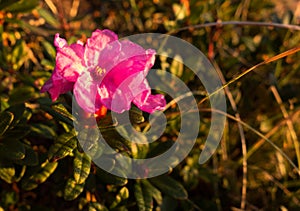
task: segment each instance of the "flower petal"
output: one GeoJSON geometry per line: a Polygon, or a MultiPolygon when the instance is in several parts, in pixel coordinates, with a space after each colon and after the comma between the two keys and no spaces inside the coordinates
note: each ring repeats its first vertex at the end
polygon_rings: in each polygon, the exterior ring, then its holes
{"type": "Polygon", "coordinates": [[[147,81],[145,79],[144,82],[140,84],[140,90],[144,90],[137,95],[136,95],[133,101],[133,102],[137,107],[146,112],[151,113],[152,113],[157,110],[164,110],[166,103],[164,96],[165,95],[159,94],[155,95],[151,95],[151,90],[149,85],[147,81]]]}
{"type": "Polygon", "coordinates": [[[84,71],[85,68],[83,58],[82,60],[84,53],[84,48],[83,44],[79,42],[72,44],[69,47],[65,39],[59,37],[59,33],[55,35],[54,45],[55,45],[57,50],[56,61],[56,68],[60,75],[65,78],[65,79],[70,81],[75,82],[80,74],[84,71]]]}
{"type": "Polygon", "coordinates": [[[131,102],[133,101],[136,95],[140,94],[143,90],[140,90],[140,84],[144,81],[144,77],[143,73],[138,73],[130,76],[126,78],[124,78],[123,82],[117,87],[113,89],[112,88],[108,88],[109,97],[104,99],[101,95],[102,99],[102,102],[106,107],[115,112],[121,113],[125,111],[125,110],[129,110],[131,106],[131,102]]]}
{"type": "Polygon", "coordinates": [[[115,66],[110,69],[104,67],[107,72],[105,77],[103,81],[110,90],[114,92],[119,85],[126,79],[132,75],[134,75],[140,72],[142,73],[144,78],[154,63],[155,57],[155,50],[149,50],[145,51],[142,47],[128,41],[121,42],[122,47],[122,51],[121,55],[116,62],[115,66]]]}
{"type": "Polygon", "coordinates": [[[117,35],[113,32],[109,30],[97,30],[93,32],[91,37],[87,39],[87,42],[85,46],[84,57],[85,63],[87,67],[94,67],[94,68],[99,65],[99,57],[101,52],[107,45],[109,43],[118,39],[117,35]]]}
{"type": "Polygon", "coordinates": [[[68,81],[57,72],[55,68],[50,79],[44,84],[41,90],[42,93],[48,91],[50,94],[53,101],[57,100],[60,94],[63,94],[67,92],[72,90],[73,88],[74,83],[69,81],[68,81]]]}
{"type": "Polygon", "coordinates": [[[111,42],[105,46],[105,48],[99,53],[99,57],[97,65],[98,66],[106,70],[106,72],[109,72],[112,68],[116,66],[117,63],[119,63],[119,59],[121,50],[121,44],[118,40],[114,40],[116,41],[111,42]]]}
{"type": "Polygon", "coordinates": [[[146,92],[146,94],[142,94],[139,98],[135,98],[135,100],[133,101],[136,106],[143,111],[150,113],[152,113],[156,111],[157,110],[164,110],[166,105],[166,101],[165,100],[164,95],[160,94],[154,95],[148,95],[146,92]],[[141,104],[140,103],[138,99],[143,99],[144,97],[144,95],[147,96],[145,103],[141,104]]]}
{"type": "MultiPolygon", "coordinates": [[[[129,41],[120,41],[121,47],[121,51],[118,56],[116,50],[112,61],[103,65],[103,61],[105,61],[104,55],[110,55],[102,53],[108,50],[104,48],[100,56],[101,68],[102,66],[106,70],[106,74],[102,81],[97,81],[101,90],[106,90],[109,96],[105,97],[101,94],[101,101],[105,106],[113,111],[120,113],[126,110],[129,110],[132,102],[135,98],[138,95],[146,90],[150,90],[150,87],[143,85],[145,80],[146,75],[154,63],[155,57],[155,51],[150,49],[146,51],[140,46],[136,44],[129,41]]],[[[116,40],[107,46],[113,46],[116,40]]]]}
{"type": "Polygon", "coordinates": [[[93,82],[93,80],[88,72],[86,72],[81,75],[78,78],[74,86],[74,92],[75,98],[80,107],[84,109],[86,111],[92,113],[94,113],[102,106],[98,92],[97,84],[93,82]]]}

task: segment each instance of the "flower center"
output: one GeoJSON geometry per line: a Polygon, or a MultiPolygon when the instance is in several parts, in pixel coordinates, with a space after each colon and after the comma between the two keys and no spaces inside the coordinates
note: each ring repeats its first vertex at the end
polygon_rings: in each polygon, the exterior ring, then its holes
{"type": "Polygon", "coordinates": [[[105,69],[98,66],[93,70],[91,71],[91,75],[94,80],[99,80],[103,78],[103,76],[106,72],[106,71],[105,69]]]}

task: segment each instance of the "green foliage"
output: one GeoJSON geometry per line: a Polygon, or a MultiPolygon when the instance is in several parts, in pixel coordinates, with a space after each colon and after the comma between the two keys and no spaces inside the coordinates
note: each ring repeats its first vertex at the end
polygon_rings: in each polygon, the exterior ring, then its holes
{"type": "Polygon", "coordinates": [[[19,0],[21,1],[17,1],[17,2],[10,5],[8,6],[10,7],[6,7],[6,11],[14,13],[25,12],[29,12],[37,6],[39,2],[38,0],[19,0]]]}
{"type": "Polygon", "coordinates": [[[55,142],[50,148],[48,152],[48,159],[52,161],[56,161],[63,158],[67,156],[76,148],[77,144],[77,140],[76,135],[74,131],[70,131],[72,132],[62,134],[62,135],[58,137],[58,138],[55,142]]]}
{"type": "MultiPolygon", "coordinates": [[[[223,138],[218,150],[208,162],[203,165],[197,163],[210,126],[209,103],[200,104],[201,123],[198,138],[192,151],[180,164],[165,175],[147,179],[133,180],[115,176],[97,167],[90,157],[83,152],[83,148],[92,150],[88,153],[95,159],[101,159],[103,152],[97,131],[99,129],[103,137],[112,148],[126,156],[136,158],[146,158],[156,156],[163,153],[172,146],[177,137],[181,122],[178,116],[178,107],[174,104],[165,112],[168,123],[163,135],[153,144],[137,144],[132,142],[133,138],[149,141],[143,136],[135,137],[126,131],[127,125],[115,121],[108,112],[107,116],[98,120],[98,128],[84,128],[79,132],[75,132],[73,123],[78,120],[72,114],[71,93],[67,93],[53,103],[48,95],[40,92],[41,87],[50,76],[55,66],[55,48],[53,44],[53,36],[58,32],[72,43],[79,39],[83,41],[97,28],[108,28],[123,37],[128,35],[147,32],[168,33],[183,39],[198,47],[212,62],[227,82],[239,75],[247,68],[298,45],[300,41],[298,31],[285,28],[253,26],[242,23],[238,25],[221,25],[226,21],[247,21],[283,23],[287,26],[299,24],[299,9],[295,1],[252,1],[214,0],[210,1],[184,0],[172,1],[168,0],[82,1],[0,0],[0,210],[141,210],[238,210],[298,210],[300,206],[299,175],[282,154],[284,153],[299,167],[300,162],[297,150],[300,135],[299,112],[300,61],[297,53],[259,68],[231,84],[227,89],[228,103],[228,116],[238,113],[245,126],[243,134],[246,144],[241,143],[241,137],[237,119],[228,119],[223,138]],[[218,22],[219,25],[202,27],[193,25],[218,22]],[[283,153],[268,144],[267,139],[279,147],[283,153]],[[247,156],[247,172],[245,175],[243,160],[247,156]],[[121,131],[128,136],[124,138],[117,131],[121,131]],[[78,140],[84,140],[85,145],[81,146],[78,140]],[[242,150],[245,144],[247,149],[244,155],[242,150]],[[246,193],[241,190],[247,186],[246,193]],[[188,26],[195,26],[190,28],[180,29],[188,26]],[[263,135],[258,138],[258,132],[263,135]]],[[[195,98],[199,103],[207,93],[201,83],[190,70],[181,63],[181,58],[177,55],[175,60],[157,55],[155,67],[170,72],[180,78],[195,94],[195,98]]],[[[147,131],[149,120],[147,114],[134,107],[128,112],[131,123],[137,131],[147,131]]],[[[113,170],[116,166],[115,159],[106,158],[105,163],[113,170]]]]}
{"type": "Polygon", "coordinates": [[[89,175],[91,166],[91,158],[87,155],[85,153],[79,152],[77,149],[74,154],[74,177],[75,181],[77,184],[81,184],[85,182],[85,181],[89,175]]]}
{"type": "Polygon", "coordinates": [[[21,184],[23,189],[26,190],[31,190],[37,187],[38,187],[38,185],[46,181],[50,175],[54,172],[58,164],[57,162],[50,162],[46,161],[39,166],[35,168],[32,168],[29,176],[28,176],[23,179],[21,184]]]}
{"type": "Polygon", "coordinates": [[[168,176],[162,175],[164,176],[161,176],[150,179],[150,182],[153,184],[165,194],[172,197],[176,199],[181,199],[181,200],[189,198],[188,197],[188,195],[184,187],[178,182],[172,178],[168,176]]]}
{"type": "Polygon", "coordinates": [[[1,123],[0,121],[0,136],[2,136],[6,131],[8,129],[10,125],[13,120],[14,116],[12,113],[5,111],[3,112],[1,112],[0,117],[1,121],[0,119],[1,123]]]}
{"type": "Polygon", "coordinates": [[[82,184],[77,183],[73,178],[69,178],[67,181],[67,183],[64,190],[64,199],[68,201],[76,199],[83,190],[84,188],[84,184],[80,183],[82,184]]]}

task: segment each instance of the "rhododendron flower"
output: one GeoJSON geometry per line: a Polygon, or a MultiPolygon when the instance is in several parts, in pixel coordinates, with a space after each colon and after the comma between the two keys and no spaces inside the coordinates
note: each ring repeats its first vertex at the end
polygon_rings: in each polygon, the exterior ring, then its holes
{"type": "Polygon", "coordinates": [[[166,104],[164,96],[159,94],[155,95],[151,95],[151,89],[146,79],[148,72],[153,65],[155,60],[155,51],[151,49],[146,50],[134,43],[129,41],[119,41],[117,35],[109,30],[95,30],[85,44],[79,41],[76,43],[68,45],[66,40],[59,37],[59,33],[55,35],[54,44],[57,50],[56,61],[56,66],[50,79],[46,82],[42,88],[42,92],[49,92],[54,102],[60,95],[69,91],[73,91],[76,100],[80,107],[86,111],[94,113],[103,106],[115,112],[120,113],[131,108],[131,103],[133,103],[142,110],[151,113],[157,110],[163,110],[166,104]]]}

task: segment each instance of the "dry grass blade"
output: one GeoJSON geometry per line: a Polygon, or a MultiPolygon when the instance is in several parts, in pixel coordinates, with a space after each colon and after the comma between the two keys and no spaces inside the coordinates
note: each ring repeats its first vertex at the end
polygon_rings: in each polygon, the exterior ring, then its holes
{"type": "Polygon", "coordinates": [[[300,46],[299,46],[292,49],[286,51],[282,53],[268,59],[264,61],[259,63],[248,69],[236,77],[232,79],[224,85],[202,99],[198,104],[199,105],[200,105],[205,101],[209,99],[209,98],[225,88],[225,87],[229,87],[228,86],[241,78],[251,72],[255,69],[264,65],[278,60],[293,54],[299,51],[300,51],[300,46]]]}
{"type": "Polygon", "coordinates": [[[292,139],[293,141],[294,146],[296,154],[298,165],[299,168],[300,166],[300,154],[299,141],[295,130],[293,124],[285,107],[283,104],[282,100],[278,91],[274,85],[273,84],[270,88],[280,108],[284,118],[287,120],[286,123],[292,139]]]}
{"type": "MultiPolygon", "coordinates": [[[[242,188],[241,207],[242,210],[244,210],[246,205],[247,185],[247,151],[246,140],[244,132],[242,125],[238,122],[237,121],[240,136],[242,148],[243,160],[243,171],[242,188]]],[[[229,101],[232,108],[235,113],[235,117],[239,120],[241,120],[236,103],[232,94],[229,88],[230,87],[225,87],[224,89],[229,101]]],[[[226,81],[219,66],[218,65],[215,61],[213,61],[213,65],[215,68],[222,82],[222,84],[226,84],[226,81]]]]}
{"type": "Polygon", "coordinates": [[[208,108],[200,108],[199,111],[206,112],[210,112],[214,111],[215,112],[224,115],[228,118],[238,122],[246,128],[253,132],[261,138],[265,140],[266,141],[280,153],[291,165],[297,172],[298,175],[300,175],[300,171],[299,169],[287,155],[287,154],[283,152],[281,148],[279,147],[269,139],[263,134],[254,128],[252,127],[248,124],[238,119],[234,116],[219,110],[208,108]]]}

